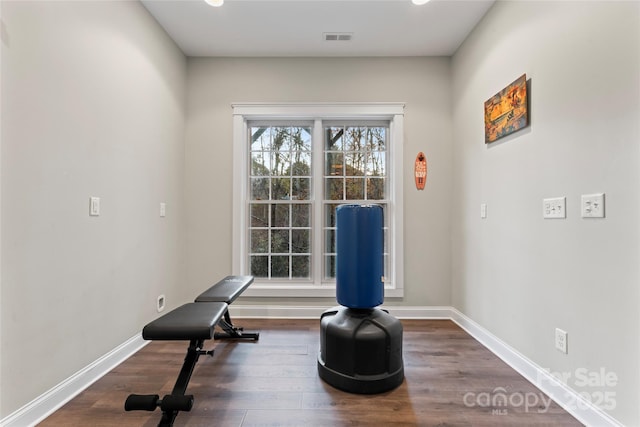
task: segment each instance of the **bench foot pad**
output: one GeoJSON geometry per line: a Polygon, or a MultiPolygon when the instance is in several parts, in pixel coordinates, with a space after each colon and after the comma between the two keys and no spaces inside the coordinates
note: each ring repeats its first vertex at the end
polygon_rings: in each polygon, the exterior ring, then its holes
{"type": "Polygon", "coordinates": [[[158,405],[159,395],[142,395],[132,394],[127,397],[125,404],[125,411],[138,411],[136,410],[154,411],[158,405]]]}

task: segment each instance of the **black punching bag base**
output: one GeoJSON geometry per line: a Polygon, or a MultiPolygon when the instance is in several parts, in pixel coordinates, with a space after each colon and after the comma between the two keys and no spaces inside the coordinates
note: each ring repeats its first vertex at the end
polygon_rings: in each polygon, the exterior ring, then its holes
{"type": "Polygon", "coordinates": [[[381,393],[395,388],[403,382],[404,376],[402,353],[402,339],[403,329],[400,321],[381,309],[352,309],[344,307],[335,307],[324,312],[321,317],[321,332],[320,351],[317,364],[320,378],[335,388],[351,393],[364,394],[381,393]]]}

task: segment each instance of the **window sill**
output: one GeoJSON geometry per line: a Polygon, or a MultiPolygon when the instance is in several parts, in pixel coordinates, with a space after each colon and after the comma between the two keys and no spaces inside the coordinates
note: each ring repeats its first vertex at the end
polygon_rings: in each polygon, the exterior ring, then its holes
{"type": "MultiPolygon", "coordinates": [[[[335,298],[336,294],[335,287],[325,286],[296,285],[286,284],[279,285],[277,284],[254,284],[242,294],[243,296],[250,297],[307,298],[335,298]]],[[[403,289],[399,289],[390,287],[385,287],[385,297],[404,297],[403,289]]]]}

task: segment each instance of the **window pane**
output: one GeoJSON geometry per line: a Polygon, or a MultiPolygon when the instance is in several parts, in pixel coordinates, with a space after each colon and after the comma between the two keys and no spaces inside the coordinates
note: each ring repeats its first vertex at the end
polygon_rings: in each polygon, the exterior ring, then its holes
{"type": "Polygon", "coordinates": [[[292,278],[310,278],[310,256],[292,256],[292,278]]]}
{"type": "Polygon", "coordinates": [[[335,227],[336,225],[336,210],[339,205],[340,204],[326,204],[324,210],[324,225],[327,227],[335,227]]]}
{"type": "Polygon", "coordinates": [[[344,167],[343,163],[344,159],[344,155],[341,153],[326,153],[325,160],[325,175],[330,176],[340,176],[344,175],[344,167]]]}
{"type": "Polygon", "coordinates": [[[309,230],[305,229],[295,229],[291,231],[292,240],[291,243],[291,253],[310,253],[310,237],[309,230]]]}
{"type": "Polygon", "coordinates": [[[258,152],[252,152],[251,175],[256,176],[268,176],[272,173],[270,172],[271,168],[271,152],[256,151],[258,152]]]}
{"type": "Polygon", "coordinates": [[[251,273],[254,277],[258,277],[263,278],[269,277],[268,262],[268,256],[251,256],[250,262],[251,266],[251,273]]]}
{"type": "Polygon", "coordinates": [[[311,227],[310,209],[310,205],[306,204],[292,204],[292,210],[291,223],[292,227],[311,227]]]}
{"type": "Polygon", "coordinates": [[[290,230],[275,230],[271,229],[271,253],[289,253],[289,236],[290,230]]]}
{"type": "Polygon", "coordinates": [[[273,164],[272,175],[277,176],[290,176],[291,172],[291,154],[288,152],[275,151],[273,157],[273,164]]]}
{"type": "Polygon", "coordinates": [[[345,181],[341,178],[327,178],[325,181],[325,200],[343,200],[344,192],[343,185],[345,181]]]}
{"type": "Polygon", "coordinates": [[[384,244],[385,252],[386,254],[388,246],[389,242],[389,236],[388,229],[386,228],[384,228],[383,233],[384,244]]]}
{"type": "Polygon", "coordinates": [[[364,178],[346,178],[346,200],[360,200],[364,199],[364,178]]]}
{"type": "Polygon", "coordinates": [[[250,236],[251,242],[251,253],[268,253],[269,251],[268,230],[251,230],[250,236]]]}
{"type": "Polygon", "coordinates": [[[325,150],[343,150],[343,143],[344,127],[327,127],[325,131],[325,150]]]}
{"type": "Polygon", "coordinates": [[[269,178],[251,178],[250,182],[251,188],[250,186],[251,200],[269,200],[269,178]]]}
{"type": "Polygon", "coordinates": [[[310,153],[299,151],[293,152],[293,162],[291,174],[293,176],[311,176],[311,157],[310,153]]]}
{"type": "Polygon", "coordinates": [[[374,151],[386,151],[386,127],[371,127],[367,129],[367,149],[374,151]]]}
{"type": "Polygon", "coordinates": [[[325,244],[324,251],[327,253],[336,253],[336,230],[334,229],[329,229],[325,230],[325,244]]]}
{"type": "Polygon", "coordinates": [[[267,151],[271,150],[271,134],[270,127],[251,127],[251,151],[267,151]]]}
{"type": "Polygon", "coordinates": [[[271,227],[289,227],[289,212],[290,204],[271,204],[271,227]]]}
{"type": "Polygon", "coordinates": [[[310,200],[310,190],[311,180],[308,178],[292,178],[292,185],[291,200],[310,200]]]}
{"type": "Polygon", "coordinates": [[[289,256],[271,256],[271,278],[289,278],[289,256]]]}
{"type": "Polygon", "coordinates": [[[366,180],[367,190],[367,200],[380,200],[385,199],[385,180],[382,178],[369,178],[366,180]]]}
{"type": "Polygon", "coordinates": [[[386,171],[385,156],[385,152],[372,152],[367,155],[366,174],[369,176],[385,176],[386,171]]]}
{"type": "Polygon", "coordinates": [[[389,257],[388,255],[384,255],[383,258],[383,273],[385,278],[389,275],[390,269],[389,261],[389,257]]]}
{"type": "Polygon", "coordinates": [[[336,275],[336,256],[334,255],[328,255],[323,258],[325,258],[324,267],[324,273],[325,279],[335,279],[336,275]]]}
{"type": "Polygon", "coordinates": [[[312,133],[311,128],[307,127],[295,127],[291,129],[292,141],[293,150],[310,152],[312,148],[312,143],[311,145],[312,137],[312,133]]]}
{"type": "Polygon", "coordinates": [[[345,133],[345,140],[344,149],[351,151],[360,151],[364,149],[365,141],[364,135],[366,131],[366,128],[358,127],[347,127],[345,133]]]}
{"type": "Polygon", "coordinates": [[[389,221],[389,212],[387,204],[379,204],[383,209],[383,215],[384,227],[385,231],[388,230],[390,222],[389,221]]]}
{"type": "Polygon", "coordinates": [[[271,180],[272,200],[290,200],[290,190],[291,178],[272,178],[271,180]]]}
{"type": "Polygon", "coordinates": [[[277,151],[290,151],[289,127],[271,127],[272,135],[272,150],[277,151]]]}
{"type": "Polygon", "coordinates": [[[252,227],[269,227],[269,205],[265,204],[251,204],[250,207],[251,216],[250,225],[252,227]]]}
{"type": "Polygon", "coordinates": [[[357,152],[353,153],[345,153],[345,174],[348,176],[363,176],[365,173],[366,165],[365,160],[365,156],[363,152],[357,152]]]}

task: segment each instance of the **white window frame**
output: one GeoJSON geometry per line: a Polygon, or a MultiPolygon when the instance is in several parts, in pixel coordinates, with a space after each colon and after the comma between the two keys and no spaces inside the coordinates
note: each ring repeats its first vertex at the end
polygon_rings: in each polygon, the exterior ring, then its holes
{"type": "MultiPolygon", "coordinates": [[[[393,103],[232,103],[233,113],[233,199],[232,268],[233,274],[242,275],[248,272],[247,252],[248,248],[248,229],[246,209],[248,185],[248,122],[264,120],[309,120],[315,122],[314,128],[313,143],[318,144],[323,140],[322,127],[318,125],[320,121],[347,120],[382,120],[389,121],[389,179],[388,212],[390,224],[389,247],[391,274],[385,281],[385,297],[403,297],[403,276],[404,267],[403,258],[403,154],[404,132],[404,103],[393,103]]],[[[310,283],[299,283],[287,281],[278,282],[272,279],[267,283],[255,283],[243,294],[247,296],[264,297],[335,297],[335,285],[318,282],[310,283]]],[[[313,231],[314,246],[319,240],[321,218],[314,218],[313,231]]],[[[322,156],[315,154],[312,159],[313,170],[322,170],[322,156]]],[[[314,198],[322,197],[315,193],[314,198]]]]}

